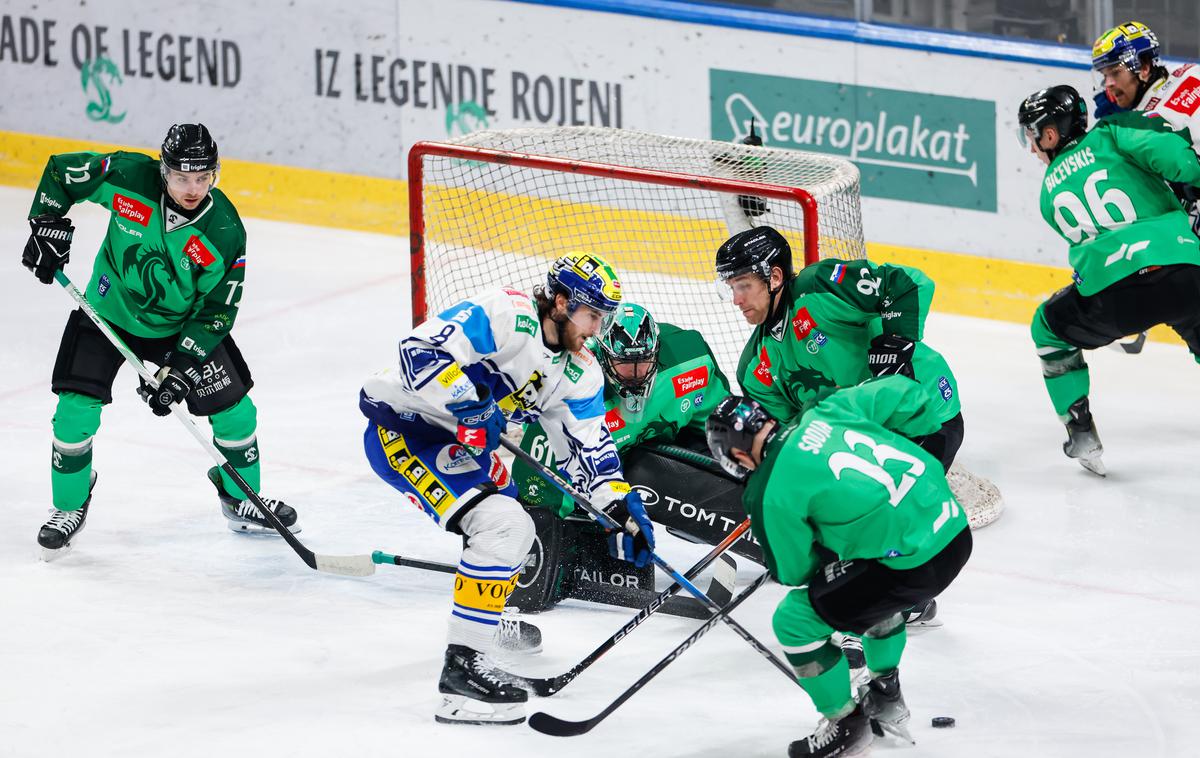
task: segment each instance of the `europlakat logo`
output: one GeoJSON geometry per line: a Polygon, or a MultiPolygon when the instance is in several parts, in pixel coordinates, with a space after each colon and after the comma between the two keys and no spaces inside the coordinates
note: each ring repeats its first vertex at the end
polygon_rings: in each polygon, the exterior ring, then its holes
{"type": "Polygon", "coordinates": [[[847,158],[860,168],[862,195],[996,212],[996,116],[995,101],[727,70],[710,69],[710,133],[714,140],[739,142],[749,135],[754,122],[765,146],[831,154],[847,158]]]}

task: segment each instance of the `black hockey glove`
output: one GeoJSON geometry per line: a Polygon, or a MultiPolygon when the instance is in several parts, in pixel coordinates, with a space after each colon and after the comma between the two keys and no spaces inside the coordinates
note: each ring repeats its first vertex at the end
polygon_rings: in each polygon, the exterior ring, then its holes
{"type": "Polygon", "coordinates": [[[33,272],[41,283],[50,284],[54,279],[54,274],[65,266],[69,261],[69,254],[74,228],[69,219],[48,214],[44,214],[29,219],[32,232],[23,252],[22,264],[33,272]]]}
{"type": "Polygon", "coordinates": [[[606,514],[623,527],[622,531],[609,531],[608,538],[610,555],[615,558],[633,563],[635,567],[641,568],[650,562],[655,543],[652,523],[637,492],[629,492],[624,499],[611,504],[606,510],[606,514]]]}
{"type": "Polygon", "coordinates": [[[158,383],[158,389],[153,388],[143,379],[139,380],[138,393],[149,406],[156,416],[165,416],[171,414],[173,405],[184,400],[199,382],[200,375],[197,369],[190,365],[185,368],[174,366],[168,360],[168,365],[161,368],[154,377],[158,383]]]}
{"type": "Polygon", "coordinates": [[[911,364],[915,345],[914,341],[898,335],[883,334],[876,337],[872,340],[868,353],[868,366],[873,376],[880,376],[894,374],[898,374],[914,379],[914,373],[911,364]]]}

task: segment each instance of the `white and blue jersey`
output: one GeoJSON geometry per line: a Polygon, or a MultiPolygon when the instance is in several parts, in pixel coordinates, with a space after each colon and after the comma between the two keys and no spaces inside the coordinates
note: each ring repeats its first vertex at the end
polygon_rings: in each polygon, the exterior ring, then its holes
{"type": "Polygon", "coordinates": [[[450,520],[458,497],[496,469],[484,459],[471,466],[458,455],[452,431],[457,422],[445,405],[464,399],[478,399],[477,387],[486,387],[510,422],[524,424],[540,420],[563,474],[593,498],[594,504],[601,508],[628,493],[616,448],[604,423],[603,376],[595,357],[585,349],[575,353],[553,351],[545,346],[534,300],[516,290],[496,288],[485,291],[442,312],[417,327],[399,343],[399,365],[374,374],[364,384],[360,406],[375,427],[367,430],[368,457],[379,474],[405,492],[418,491],[421,507],[440,523],[450,520]],[[439,458],[460,462],[456,468],[439,465],[439,458]],[[441,502],[427,494],[446,492],[441,502]],[[388,447],[398,450],[399,458],[387,454],[388,447]],[[389,443],[387,431],[401,436],[389,443]]]}

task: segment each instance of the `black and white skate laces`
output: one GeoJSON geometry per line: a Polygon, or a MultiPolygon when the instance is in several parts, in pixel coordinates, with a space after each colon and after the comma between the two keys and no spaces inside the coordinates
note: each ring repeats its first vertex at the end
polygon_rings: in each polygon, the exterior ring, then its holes
{"type": "Polygon", "coordinates": [[[63,536],[69,538],[78,528],[84,518],[85,510],[81,508],[76,510],[70,511],[55,510],[49,519],[43,527],[53,529],[63,534],[63,536]]]}
{"type": "Polygon", "coordinates": [[[816,731],[807,738],[808,745],[811,752],[815,752],[826,747],[836,741],[840,735],[840,728],[838,722],[822,718],[818,723],[816,731]]]}
{"type": "MultiPolygon", "coordinates": [[[[256,522],[265,523],[265,518],[257,506],[250,500],[242,500],[237,502],[236,507],[231,507],[231,511],[240,518],[251,520],[256,522]]],[[[277,510],[280,501],[274,499],[264,498],[263,504],[275,514],[277,510]]]]}

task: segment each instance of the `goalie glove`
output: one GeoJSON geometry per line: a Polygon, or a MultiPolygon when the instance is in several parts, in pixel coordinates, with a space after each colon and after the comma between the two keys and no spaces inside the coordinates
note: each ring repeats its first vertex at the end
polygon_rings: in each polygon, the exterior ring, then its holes
{"type": "Polygon", "coordinates": [[[69,252],[73,236],[74,227],[69,219],[49,214],[43,214],[29,219],[32,232],[23,251],[22,264],[33,272],[41,283],[49,284],[53,281],[55,273],[63,268],[70,261],[69,252]]]}
{"type": "Polygon", "coordinates": [[[914,341],[899,335],[882,334],[872,339],[868,354],[868,367],[873,376],[881,376],[895,374],[899,374],[909,378],[914,378],[914,373],[911,364],[915,345],[914,341]]]}
{"type": "Polygon", "coordinates": [[[623,528],[619,531],[613,530],[608,532],[609,553],[614,558],[633,563],[635,567],[641,568],[650,562],[655,543],[652,524],[641,499],[637,492],[631,491],[622,499],[609,506],[605,513],[623,528]]]}

